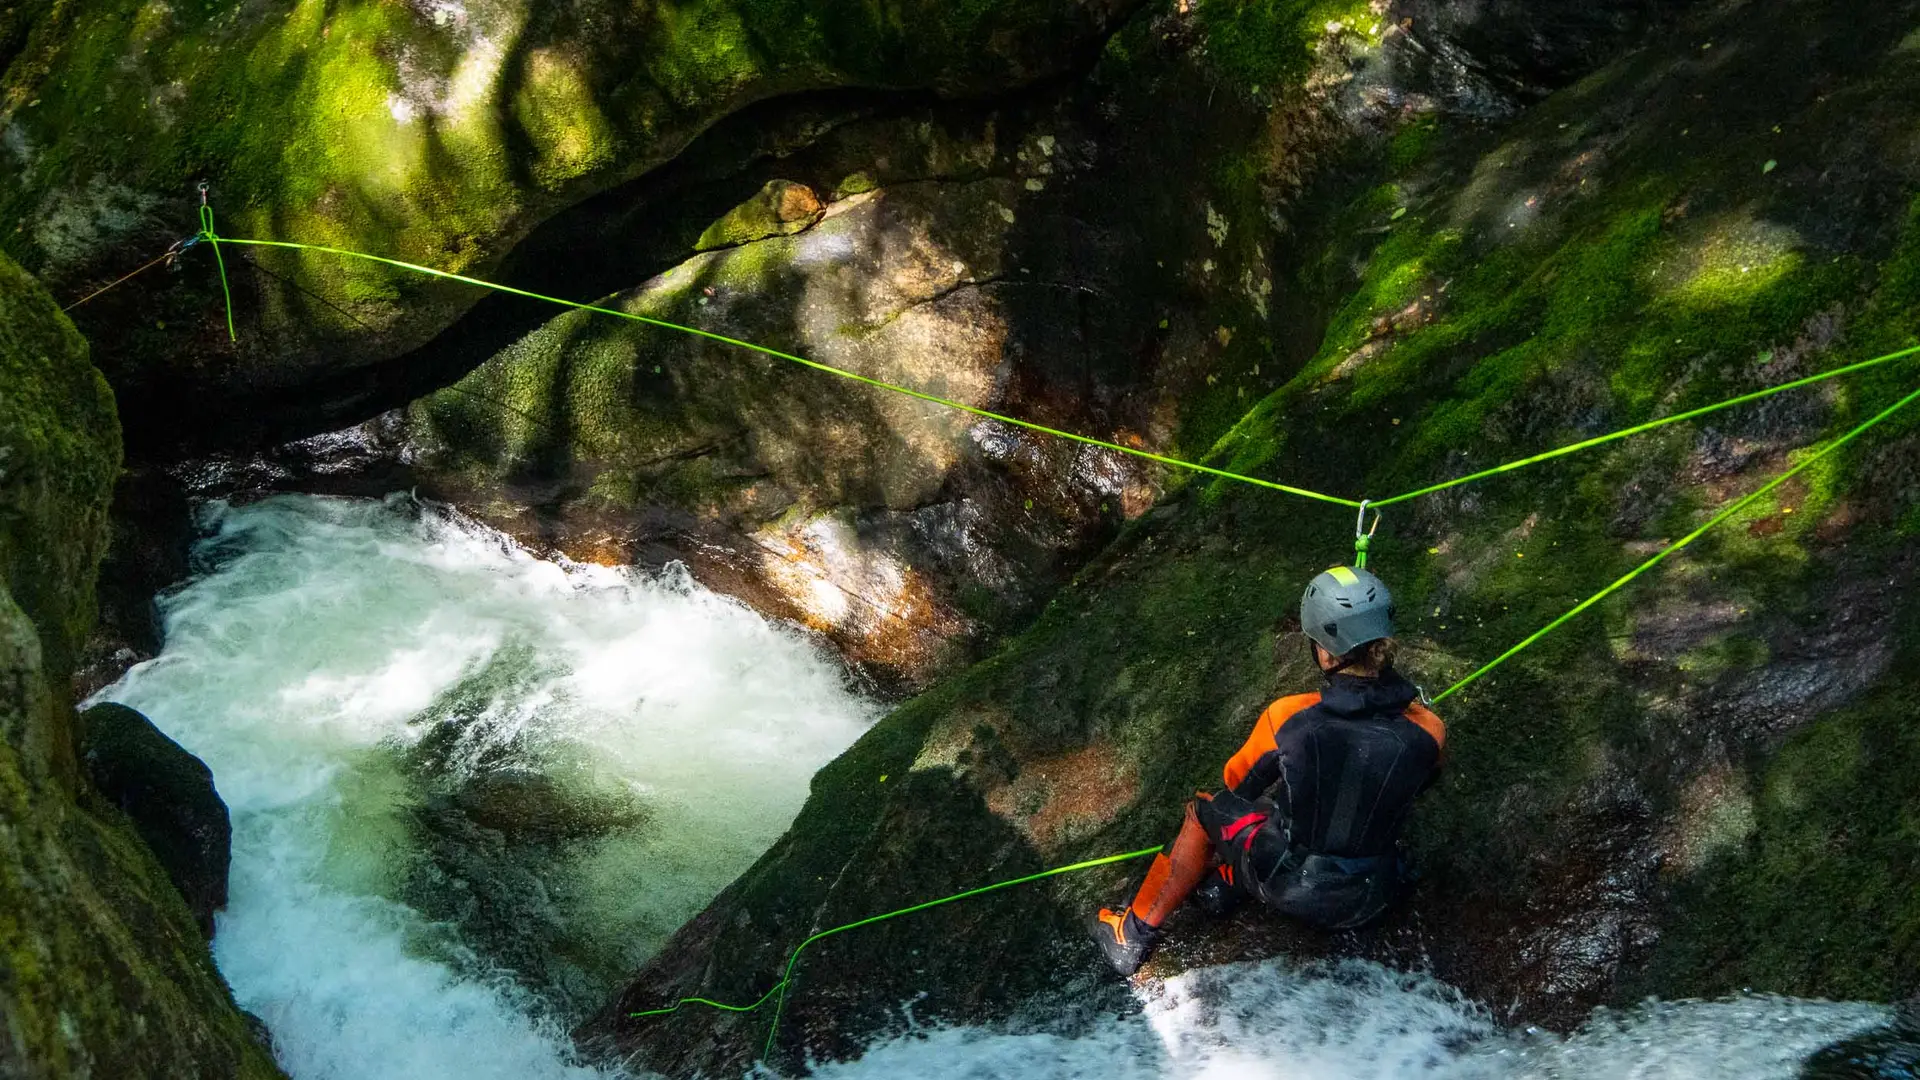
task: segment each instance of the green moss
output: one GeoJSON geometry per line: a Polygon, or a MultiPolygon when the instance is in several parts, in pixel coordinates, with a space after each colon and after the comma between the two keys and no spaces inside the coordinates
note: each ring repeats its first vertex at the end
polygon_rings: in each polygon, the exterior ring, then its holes
{"type": "MultiPolygon", "coordinates": [[[[1676,187],[1649,184],[1566,211],[1570,221],[1538,240],[1524,235],[1512,241],[1408,216],[1397,222],[1372,252],[1360,284],[1331,321],[1324,346],[1267,409],[1255,412],[1217,449],[1246,469],[1271,463],[1262,456],[1281,444],[1257,431],[1261,418],[1283,417],[1294,404],[1332,384],[1342,390],[1334,409],[1347,417],[1384,413],[1400,418],[1411,442],[1397,450],[1390,482],[1406,485],[1410,464],[1437,461],[1453,447],[1485,442],[1489,424],[1538,382],[1580,367],[1605,366],[1609,424],[1616,427],[1750,387],[1746,360],[1787,341],[1813,316],[1861,290],[1872,269],[1852,257],[1809,259],[1778,229],[1760,234],[1740,215],[1724,215],[1700,224],[1670,225],[1676,187]],[[1416,303],[1429,312],[1403,326],[1399,320],[1416,303]]],[[[1388,184],[1365,193],[1349,210],[1350,218],[1388,217],[1398,189],[1388,184]]]]}
{"type": "MultiPolygon", "coordinates": [[[[1920,846],[1920,797],[1910,779],[1920,772],[1920,737],[1910,719],[1909,705],[1920,686],[1904,679],[1856,706],[1824,718],[1796,736],[1754,776],[1758,796],[1752,833],[1681,883],[1672,931],[1663,937],[1645,981],[1665,994],[1724,994],[1759,985],[1781,993],[1876,1000],[1897,999],[1920,991],[1920,867],[1911,856],[1920,846]]],[[[1916,657],[1909,651],[1895,668],[1912,672],[1916,657]]]]}
{"type": "Polygon", "coordinates": [[[1262,164],[1256,152],[1223,153],[1209,163],[1208,197],[1203,206],[1210,245],[1188,259],[1206,283],[1206,304],[1194,315],[1205,336],[1196,346],[1206,354],[1207,377],[1181,396],[1177,452],[1198,456],[1238,422],[1248,409],[1266,395],[1280,373],[1274,356],[1272,315],[1268,303],[1274,287],[1269,248],[1275,241],[1268,223],[1262,164]]]}
{"type": "Polygon", "coordinates": [[[112,393],[88,358],[87,345],[42,287],[9,260],[0,255],[0,384],[7,388],[0,396],[0,575],[40,630],[48,665],[70,667],[93,624],[93,580],[107,540],[106,507],[120,468],[119,427],[112,393]]]}
{"type": "MultiPolygon", "coordinates": [[[[0,994],[10,1038],[0,1046],[0,1068],[21,1075],[111,1075],[185,1078],[212,1075],[265,1079],[282,1076],[268,1055],[256,1044],[218,973],[190,912],[128,823],[108,808],[90,812],[63,803],[68,797],[27,780],[15,749],[0,742],[0,814],[8,823],[9,842],[0,855],[0,959],[9,974],[0,994]]],[[[0,660],[10,677],[21,670],[0,660]]],[[[0,605],[12,605],[0,589],[0,605]]]]}
{"type": "Polygon", "coordinates": [[[513,102],[513,116],[534,144],[537,156],[532,171],[542,187],[551,190],[612,164],[621,146],[613,127],[597,100],[580,60],[554,50],[537,50],[526,59],[526,78],[513,102]]]}
{"type": "Polygon", "coordinates": [[[1349,36],[1368,42],[1377,41],[1385,26],[1382,17],[1372,13],[1368,0],[1201,0],[1196,15],[1207,39],[1209,54],[1228,76],[1245,85],[1277,88],[1296,81],[1310,68],[1317,49],[1325,39],[1349,36]]]}
{"type": "MultiPolygon", "coordinates": [[[[530,228],[559,209],[662,164],[721,118],[763,99],[845,86],[999,92],[1052,72],[1126,12],[1059,0],[817,4],[800,0],[699,0],[634,6],[596,0],[556,8],[512,0],[441,6],[362,0],[292,0],[274,7],[127,0],[34,3],[0,13],[0,38],[15,41],[32,18],[31,33],[0,81],[10,166],[0,176],[1,249],[66,290],[124,268],[195,228],[193,184],[208,179],[222,232],[229,236],[324,245],[485,276],[530,228]]],[[[199,251],[179,277],[149,278],[137,304],[161,317],[88,323],[116,359],[115,384],[134,387],[217,380],[204,349],[226,347],[253,387],[306,385],[337,363],[371,363],[417,346],[483,294],[386,265],[316,253],[254,248],[244,254],[262,273],[240,272],[241,344],[206,345],[221,317],[221,290],[199,251]]]]}
{"type": "Polygon", "coordinates": [[[879,185],[867,171],[857,171],[850,174],[840,181],[836,188],[836,196],[842,198],[864,193],[875,189],[879,185]]]}
{"type": "Polygon", "coordinates": [[[1396,176],[1405,174],[1427,159],[1439,141],[1440,119],[1436,116],[1426,116],[1403,124],[1395,132],[1388,149],[1386,163],[1389,172],[1396,176]]]}
{"type": "Polygon", "coordinates": [[[805,186],[782,180],[768,182],[755,196],[727,213],[707,228],[695,243],[695,251],[705,251],[726,247],[732,247],[775,236],[795,234],[811,226],[817,218],[820,203],[805,186]]]}
{"type": "Polygon", "coordinates": [[[1742,634],[1727,634],[1714,637],[1704,644],[1687,652],[1677,659],[1676,666],[1691,677],[1701,681],[1713,681],[1731,671],[1749,670],[1763,666],[1770,659],[1771,651],[1764,639],[1742,634]]]}

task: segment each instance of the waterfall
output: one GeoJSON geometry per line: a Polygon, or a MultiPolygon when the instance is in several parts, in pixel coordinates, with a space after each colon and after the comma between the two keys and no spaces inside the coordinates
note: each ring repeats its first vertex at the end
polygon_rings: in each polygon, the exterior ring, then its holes
{"type": "Polygon", "coordinates": [[[595,1075],[570,1062],[565,1026],[609,998],[620,981],[780,835],[804,800],[812,772],[850,744],[875,717],[835,659],[805,638],[695,584],[681,571],[658,575],[537,560],[494,532],[400,496],[380,501],[284,496],[241,507],[207,504],[192,581],[160,601],[166,648],[99,696],[135,707],[211,767],[234,822],[231,904],[219,918],[214,952],[241,1005],[268,1020],[283,1064],[295,1079],[517,1080],[595,1075]]]}

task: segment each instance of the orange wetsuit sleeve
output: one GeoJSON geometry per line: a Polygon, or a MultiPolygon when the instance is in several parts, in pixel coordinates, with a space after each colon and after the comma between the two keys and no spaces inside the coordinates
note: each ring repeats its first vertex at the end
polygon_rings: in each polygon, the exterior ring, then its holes
{"type": "Polygon", "coordinates": [[[1264,755],[1276,751],[1276,738],[1279,727],[1294,715],[1320,701],[1320,694],[1316,692],[1286,697],[1273,702],[1260,715],[1252,731],[1242,746],[1226,763],[1222,771],[1227,790],[1236,790],[1264,755]]]}
{"type": "Polygon", "coordinates": [[[1440,754],[1435,767],[1444,764],[1446,757],[1446,728],[1444,722],[1434,713],[1424,705],[1414,701],[1405,710],[1406,717],[1433,737],[1439,747],[1440,754]]]}

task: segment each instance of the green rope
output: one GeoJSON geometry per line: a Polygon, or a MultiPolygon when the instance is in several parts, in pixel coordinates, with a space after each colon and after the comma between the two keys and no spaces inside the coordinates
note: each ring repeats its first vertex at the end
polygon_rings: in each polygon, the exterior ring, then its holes
{"type": "Polygon", "coordinates": [[[1158,854],[1163,848],[1156,847],[1088,860],[981,887],[867,918],[819,932],[806,939],[790,954],[781,980],[757,1001],[747,1006],[726,1005],[699,997],[682,998],[671,1007],[630,1013],[628,1017],[644,1017],[671,1014],[687,1004],[699,1004],[734,1012],[752,1012],[777,996],[776,1009],[762,1055],[764,1059],[770,1055],[778,1030],[788,990],[792,984],[796,965],[803,952],[816,942],[839,933],[1007,888],[1055,876],[1158,854]]]}
{"type": "Polygon", "coordinates": [[[728,1005],[702,997],[690,997],[682,998],[675,1004],[665,1008],[628,1013],[628,1017],[646,1017],[672,1014],[678,1011],[682,1006],[690,1004],[699,1004],[726,1011],[741,1013],[754,1011],[787,985],[784,979],[753,1004],[745,1006],[728,1005]]]}
{"type": "Polygon", "coordinates": [[[1920,390],[1916,390],[1858,426],[1757,490],[1733,503],[1679,541],[1667,547],[1616,581],[1432,699],[1437,703],[1472,683],[1634,580],[1754,502],[1888,418],[1920,397],[1920,390]]]}
{"type": "Polygon", "coordinates": [[[1358,502],[1194,463],[1008,416],[763,346],[710,331],[606,307],[562,299],[403,261],[325,246],[276,241],[226,239],[228,244],[312,251],[365,260],[571,308],[604,314],[705,338],[763,354],[871,386],[1029,430],[1106,449],[1182,469],[1217,476],[1335,505],[1358,507],[1358,502]]]}
{"type": "MultiPolygon", "coordinates": [[[[213,244],[220,269],[230,337],[234,331],[232,301],[219,249],[221,243],[317,252],[389,265],[409,271],[562,306],[607,315],[709,339],[787,361],[850,380],[1018,427],[1186,470],[1211,475],[1330,504],[1358,508],[1363,502],[1299,488],[1142,450],[994,412],[711,331],[607,307],[563,299],[408,262],[345,249],[294,242],[219,238],[213,228],[212,209],[204,203],[201,209],[202,237],[213,244]]],[[[1913,356],[1920,348],[1916,346],[1606,434],[1386,499],[1366,501],[1375,508],[1393,505],[1751,402],[1913,356]]]]}
{"type": "Polygon", "coordinates": [[[215,229],[213,210],[207,200],[207,187],[203,183],[199,189],[203,200],[199,212],[201,227],[201,237],[211,244],[214,251],[225,300],[226,319],[231,341],[237,341],[237,334],[235,330],[232,299],[220,246],[222,241],[215,229]]]}
{"type": "Polygon", "coordinates": [[[1369,502],[1374,507],[1389,506],[1570,454],[1792,390],[1906,358],[1920,352],[1920,345],[1736,397],[1719,403],[1698,408],[1624,429],[1389,498],[1369,502]]]}

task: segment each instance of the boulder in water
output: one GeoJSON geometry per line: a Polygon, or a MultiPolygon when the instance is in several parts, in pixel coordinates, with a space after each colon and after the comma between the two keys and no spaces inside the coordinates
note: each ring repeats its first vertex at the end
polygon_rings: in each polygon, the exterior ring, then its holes
{"type": "Polygon", "coordinates": [[[227,904],[231,835],[229,816],[206,765],[158,729],[144,714],[123,705],[103,702],[83,713],[80,752],[85,772],[102,796],[126,813],[190,908],[203,933],[211,940],[214,933],[214,913],[227,904]]]}

